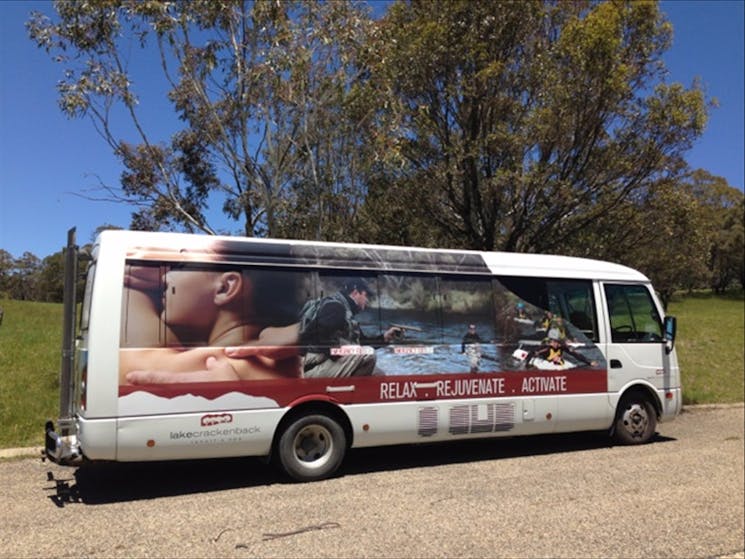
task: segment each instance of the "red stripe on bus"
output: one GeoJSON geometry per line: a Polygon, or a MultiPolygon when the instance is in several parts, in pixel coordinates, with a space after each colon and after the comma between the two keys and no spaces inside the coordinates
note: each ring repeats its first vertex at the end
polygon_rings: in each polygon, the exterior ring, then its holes
{"type": "Polygon", "coordinates": [[[387,376],[353,377],[338,379],[306,379],[193,383],[181,383],[133,386],[123,385],[119,387],[119,397],[140,391],[167,398],[191,394],[212,400],[230,393],[239,393],[253,396],[270,398],[283,407],[310,400],[322,400],[348,404],[481,398],[503,398],[535,396],[583,394],[607,392],[607,370],[572,369],[567,371],[525,371],[497,373],[387,376]]]}

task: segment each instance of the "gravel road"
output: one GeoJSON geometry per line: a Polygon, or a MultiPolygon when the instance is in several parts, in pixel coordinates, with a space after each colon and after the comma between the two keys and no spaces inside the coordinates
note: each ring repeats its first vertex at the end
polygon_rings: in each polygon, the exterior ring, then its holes
{"type": "Polygon", "coordinates": [[[656,442],[640,447],[613,446],[600,434],[564,435],[351,451],[339,478],[311,484],[287,484],[274,470],[254,459],[124,465],[115,463],[70,470],[29,458],[0,462],[3,496],[0,514],[0,557],[607,557],[658,557],[689,558],[744,557],[744,429],[743,406],[688,408],[676,421],[661,425],[656,442]]]}

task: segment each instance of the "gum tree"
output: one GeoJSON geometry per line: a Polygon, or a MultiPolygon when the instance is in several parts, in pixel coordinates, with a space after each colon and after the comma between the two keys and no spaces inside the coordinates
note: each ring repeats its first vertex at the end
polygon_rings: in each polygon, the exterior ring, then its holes
{"type": "MultiPolygon", "coordinates": [[[[146,229],[177,228],[215,233],[209,214],[210,205],[221,205],[223,213],[240,225],[242,234],[292,234],[291,215],[300,203],[307,218],[304,233],[325,237],[325,219],[354,210],[356,183],[346,169],[355,167],[356,152],[349,150],[351,134],[361,123],[348,122],[344,107],[356,71],[354,52],[364,41],[369,20],[360,6],[350,2],[315,3],[271,0],[241,1],[94,0],[87,2],[56,1],[54,18],[35,12],[27,25],[32,39],[66,68],[58,87],[60,108],[70,117],[89,117],[124,166],[120,185],[100,184],[102,196],[134,205],[133,227],[146,229]],[[144,115],[138,85],[148,82],[148,92],[159,82],[179,122],[169,134],[153,127],[152,119],[144,115]]],[[[169,121],[160,114],[157,121],[169,121]]]]}

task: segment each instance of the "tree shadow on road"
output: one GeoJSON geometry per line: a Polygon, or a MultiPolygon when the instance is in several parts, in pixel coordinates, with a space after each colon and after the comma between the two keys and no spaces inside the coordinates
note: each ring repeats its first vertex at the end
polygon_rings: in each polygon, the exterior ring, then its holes
{"type": "MultiPolygon", "coordinates": [[[[58,508],[75,503],[91,505],[133,501],[254,487],[289,482],[277,469],[256,458],[227,458],[221,459],[131,463],[91,463],[72,470],[57,469],[62,475],[48,471],[46,491],[51,491],[50,499],[58,508]]],[[[576,433],[506,438],[467,440],[452,442],[355,449],[350,450],[337,476],[363,475],[367,473],[429,467],[463,463],[574,452],[613,447],[606,432],[576,433]]],[[[676,440],[658,434],[652,445],[676,440]]]]}

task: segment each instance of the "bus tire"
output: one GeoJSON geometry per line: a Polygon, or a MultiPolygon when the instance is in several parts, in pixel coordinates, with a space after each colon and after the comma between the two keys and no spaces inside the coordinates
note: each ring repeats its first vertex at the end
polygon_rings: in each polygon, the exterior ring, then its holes
{"type": "Polygon", "coordinates": [[[623,397],[617,410],[614,428],[614,438],[621,444],[629,445],[644,444],[651,440],[656,431],[657,417],[654,407],[647,397],[639,393],[633,393],[623,397]]]}
{"type": "Polygon", "coordinates": [[[339,467],[344,457],[346,450],[346,436],[344,430],[334,419],[322,414],[302,415],[292,421],[282,433],[277,446],[277,452],[279,463],[286,474],[296,481],[312,481],[324,479],[332,475],[339,467]]]}

